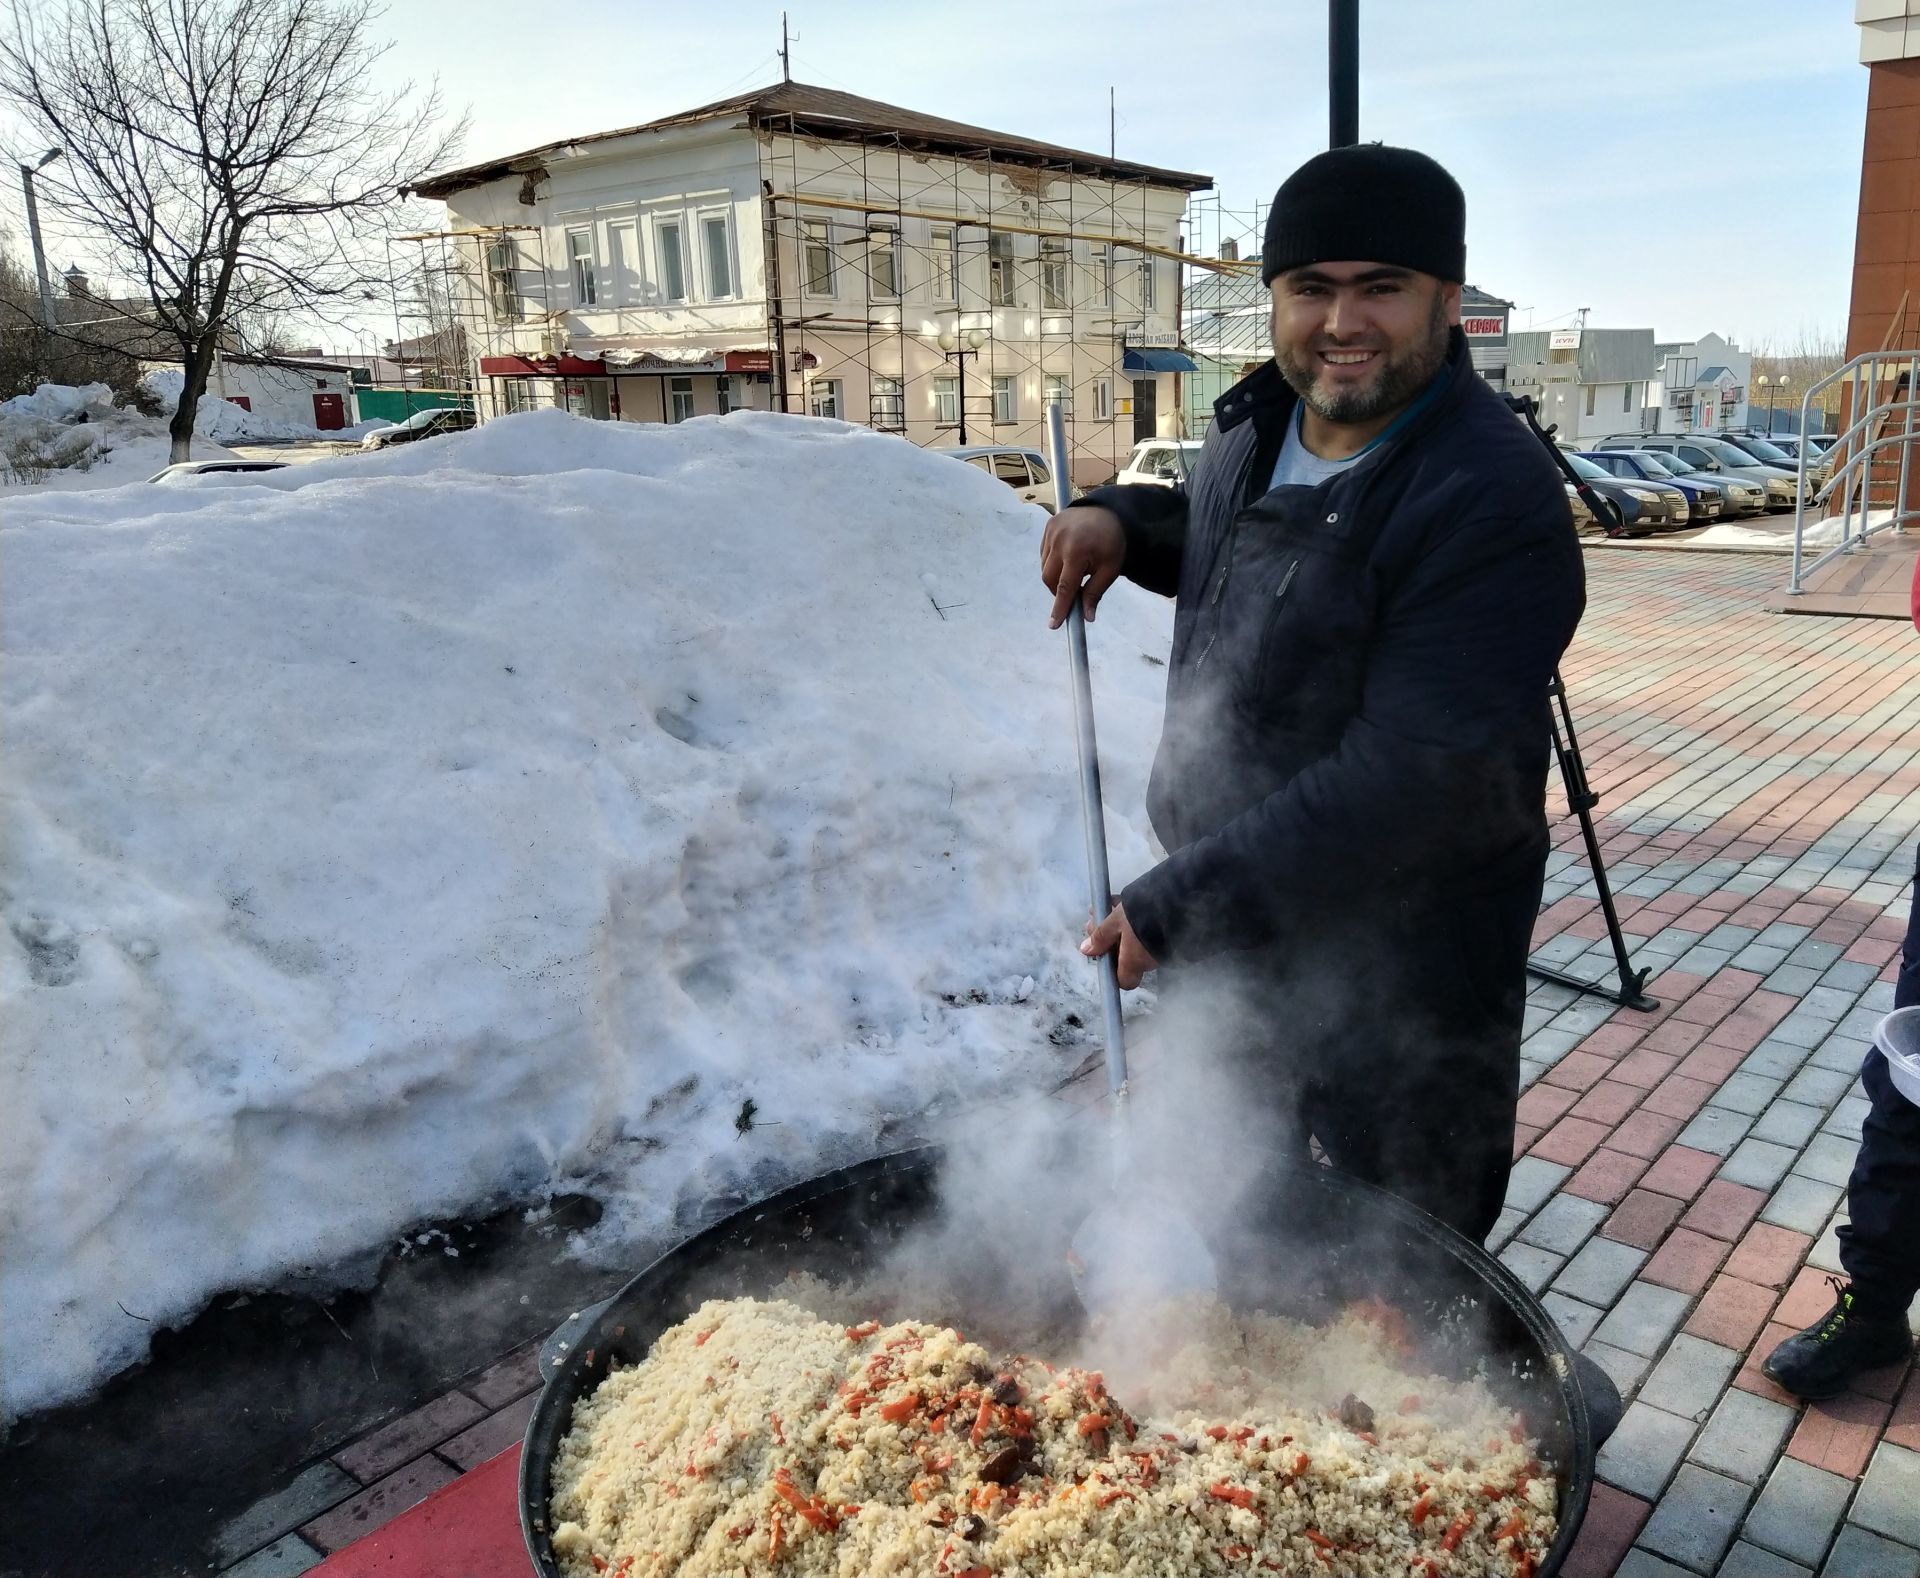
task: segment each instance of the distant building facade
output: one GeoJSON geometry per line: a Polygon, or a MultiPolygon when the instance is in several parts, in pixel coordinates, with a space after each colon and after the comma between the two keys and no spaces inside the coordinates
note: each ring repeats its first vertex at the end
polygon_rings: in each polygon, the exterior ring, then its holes
{"type": "Polygon", "coordinates": [[[1101,481],[1123,460],[1136,438],[1178,431],[1177,379],[1192,366],[1179,349],[1179,244],[1188,194],[1211,185],[1210,178],[1054,147],[830,90],[786,82],[685,113],[447,172],[419,183],[420,194],[443,201],[458,260],[453,288],[481,416],[547,404],[603,419],[669,422],[742,408],[787,410],[862,422],[922,444],[1040,444],[1048,393],[1058,390],[1068,410],[1076,481],[1101,481]]]}

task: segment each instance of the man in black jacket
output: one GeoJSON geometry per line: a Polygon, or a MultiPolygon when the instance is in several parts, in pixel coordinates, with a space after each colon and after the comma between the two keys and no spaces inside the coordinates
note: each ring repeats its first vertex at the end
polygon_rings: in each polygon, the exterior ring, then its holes
{"type": "Polygon", "coordinates": [[[1540,444],[1474,371],[1457,324],[1464,271],[1464,197],[1437,162],[1411,151],[1369,144],[1317,155],[1281,186],[1268,222],[1261,277],[1272,289],[1275,357],[1222,397],[1189,487],[1108,486],[1051,519],[1042,550],[1056,627],[1079,592],[1087,615],[1118,574],[1177,599],[1163,736],[1150,780],[1148,810],[1168,857],[1129,885],[1083,946],[1091,956],[1114,950],[1123,986],[1159,968],[1168,1015],[1212,1016],[1211,1034],[1286,1151],[1303,1153],[1309,1132],[1337,1165],[1420,1205],[1478,1241],[1495,1225],[1510,1171],[1527,953],[1545,872],[1549,680],[1583,610],[1583,570],[1561,478],[1540,444]]]}

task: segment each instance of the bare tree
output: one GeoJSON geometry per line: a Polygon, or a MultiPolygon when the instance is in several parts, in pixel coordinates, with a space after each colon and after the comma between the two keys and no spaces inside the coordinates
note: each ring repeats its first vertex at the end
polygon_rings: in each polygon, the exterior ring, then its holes
{"type": "Polygon", "coordinates": [[[0,93],[13,101],[36,139],[66,151],[56,179],[42,178],[45,203],[99,240],[110,269],[144,283],[154,324],[185,367],[184,386],[170,425],[173,459],[188,458],[198,404],[219,349],[256,349],[258,326],[299,318],[337,321],[386,284],[382,241],[405,184],[452,158],[459,130],[445,125],[437,89],[378,89],[374,70],[386,51],[366,34],[378,12],[371,0],[69,0],[55,7],[10,0],[11,31],[0,35],[0,93]]]}
{"type": "Polygon", "coordinates": [[[113,303],[97,304],[89,294],[76,292],[72,280],[61,281],[66,293],[53,297],[55,320],[52,328],[41,321],[42,306],[33,269],[13,254],[10,238],[0,232],[0,400],[31,391],[43,382],[79,385],[98,381],[110,386],[119,404],[139,403],[140,353],[145,346],[146,327],[128,320],[113,303]]]}
{"type": "MultiPolygon", "coordinates": [[[[1751,369],[1755,387],[1763,374],[1774,387],[1783,387],[1788,393],[1789,408],[1797,411],[1799,402],[1813,384],[1846,363],[1843,335],[1836,329],[1802,328],[1795,336],[1779,343],[1763,339],[1752,351],[1751,369]]],[[[1830,413],[1840,412],[1843,392],[1837,384],[1816,397],[1816,405],[1830,413]]]]}

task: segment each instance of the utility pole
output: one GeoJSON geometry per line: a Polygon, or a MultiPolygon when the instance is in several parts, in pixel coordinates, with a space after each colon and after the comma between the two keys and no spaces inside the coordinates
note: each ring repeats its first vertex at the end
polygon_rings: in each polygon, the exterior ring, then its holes
{"type": "Polygon", "coordinates": [[[1358,0],[1329,0],[1329,79],[1330,147],[1351,146],[1359,141],[1358,94],[1359,45],[1358,40],[1358,0]]]}
{"type": "Polygon", "coordinates": [[[788,14],[782,11],[782,39],[780,54],[782,64],[783,82],[791,83],[790,54],[788,31],[788,14]]]}
{"type": "Polygon", "coordinates": [[[50,149],[35,165],[20,164],[31,247],[34,257],[41,309],[41,321],[44,327],[51,328],[54,322],[53,301],[48,267],[39,224],[34,179],[35,173],[65,154],[63,148],[50,149]]]}
{"type": "Polygon", "coordinates": [[[1116,157],[1116,127],[1115,104],[1115,89],[1110,85],[1109,92],[1109,155],[1111,160],[1116,157]]]}

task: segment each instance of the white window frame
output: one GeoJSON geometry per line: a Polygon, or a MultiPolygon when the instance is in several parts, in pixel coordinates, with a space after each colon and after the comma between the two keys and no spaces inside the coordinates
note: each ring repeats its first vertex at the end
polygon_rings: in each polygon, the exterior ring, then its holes
{"type": "Polygon", "coordinates": [[[692,375],[672,375],[666,379],[667,423],[676,424],[690,419],[696,414],[692,375]]]}
{"type": "Polygon", "coordinates": [[[929,233],[929,248],[931,263],[929,291],[932,300],[943,302],[956,302],[959,271],[959,262],[956,226],[933,226],[929,233]]]}
{"type": "Polygon", "coordinates": [[[1139,298],[1140,307],[1143,312],[1155,311],[1157,304],[1157,276],[1156,261],[1153,255],[1142,253],[1138,262],[1139,298]]]}
{"type": "Polygon", "coordinates": [[[809,414],[816,417],[835,419],[843,419],[844,396],[844,380],[835,379],[815,379],[808,386],[808,404],[809,414]]]}
{"type": "Polygon", "coordinates": [[[834,251],[831,220],[803,217],[800,222],[801,294],[821,299],[832,299],[837,293],[837,257],[834,251]],[[816,289],[817,275],[812,265],[815,252],[825,259],[826,269],[825,290],[816,289]]]}
{"type": "Polygon", "coordinates": [[[871,424],[878,432],[902,432],[906,429],[905,387],[902,379],[888,375],[873,375],[870,392],[871,424]]]}
{"type": "Polygon", "coordinates": [[[1097,378],[1092,382],[1093,405],[1093,419],[1097,421],[1110,421],[1113,417],[1113,382],[1111,378],[1097,378]]]}
{"type": "Polygon", "coordinates": [[[1072,242],[1059,238],[1042,238],[1040,242],[1040,260],[1041,302],[1043,311],[1069,311],[1072,306],[1071,272],[1072,266],[1072,242]]]}
{"type": "Polygon", "coordinates": [[[736,265],[731,214],[727,209],[702,210],[696,216],[696,225],[699,230],[701,257],[705,272],[702,279],[703,299],[710,301],[726,301],[739,299],[739,272],[736,265]],[[720,247],[719,260],[726,273],[726,289],[714,290],[714,261],[712,228],[716,225],[720,226],[720,247]]]}
{"type": "Polygon", "coordinates": [[[994,425],[1015,425],[1018,421],[1018,387],[1016,375],[1004,375],[996,374],[991,376],[993,419],[994,425]]]}
{"type": "Polygon", "coordinates": [[[1064,417],[1071,418],[1073,411],[1073,387],[1070,373],[1061,371],[1043,371],[1043,409],[1050,404],[1055,390],[1059,390],[1061,410],[1064,417]]]}
{"type": "Polygon", "coordinates": [[[955,427],[959,425],[961,412],[959,378],[950,376],[938,376],[933,379],[933,392],[936,424],[941,427],[955,427]]]}
{"type": "Polygon", "coordinates": [[[894,302],[901,299],[902,292],[900,236],[897,230],[869,230],[866,258],[870,299],[885,302],[894,302]],[[891,288],[883,288],[877,265],[883,253],[887,260],[891,288]]]}
{"type": "Polygon", "coordinates": [[[688,301],[688,261],[685,218],[680,215],[661,215],[654,219],[654,248],[658,266],[655,274],[661,301],[670,304],[682,304],[688,301]],[[678,275],[678,293],[673,292],[674,274],[678,275]]]}
{"type": "Polygon", "coordinates": [[[1112,243],[1094,243],[1090,250],[1090,263],[1097,273],[1100,304],[1109,308],[1114,307],[1116,282],[1114,247],[1112,243]]]}
{"type": "Polygon", "coordinates": [[[645,300],[644,248],[640,225],[637,218],[608,222],[608,266],[611,302],[618,305],[633,305],[645,300]]]}
{"type": "Polygon", "coordinates": [[[565,231],[565,244],[569,275],[574,304],[578,309],[597,305],[596,259],[593,227],[572,227],[565,231]]]}
{"type": "Polygon", "coordinates": [[[533,388],[527,379],[513,378],[506,381],[504,397],[505,411],[509,413],[534,409],[537,402],[533,388]]]}
{"type": "Polygon", "coordinates": [[[517,283],[517,247],[511,238],[488,242],[484,257],[490,308],[495,322],[516,323],[524,320],[517,283]]]}
{"type": "Polygon", "coordinates": [[[1015,267],[1016,259],[1014,238],[1011,232],[989,230],[986,247],[988,278],[988,302],[990,306],[1018,307],[1019,303],[1015,267]]]}

